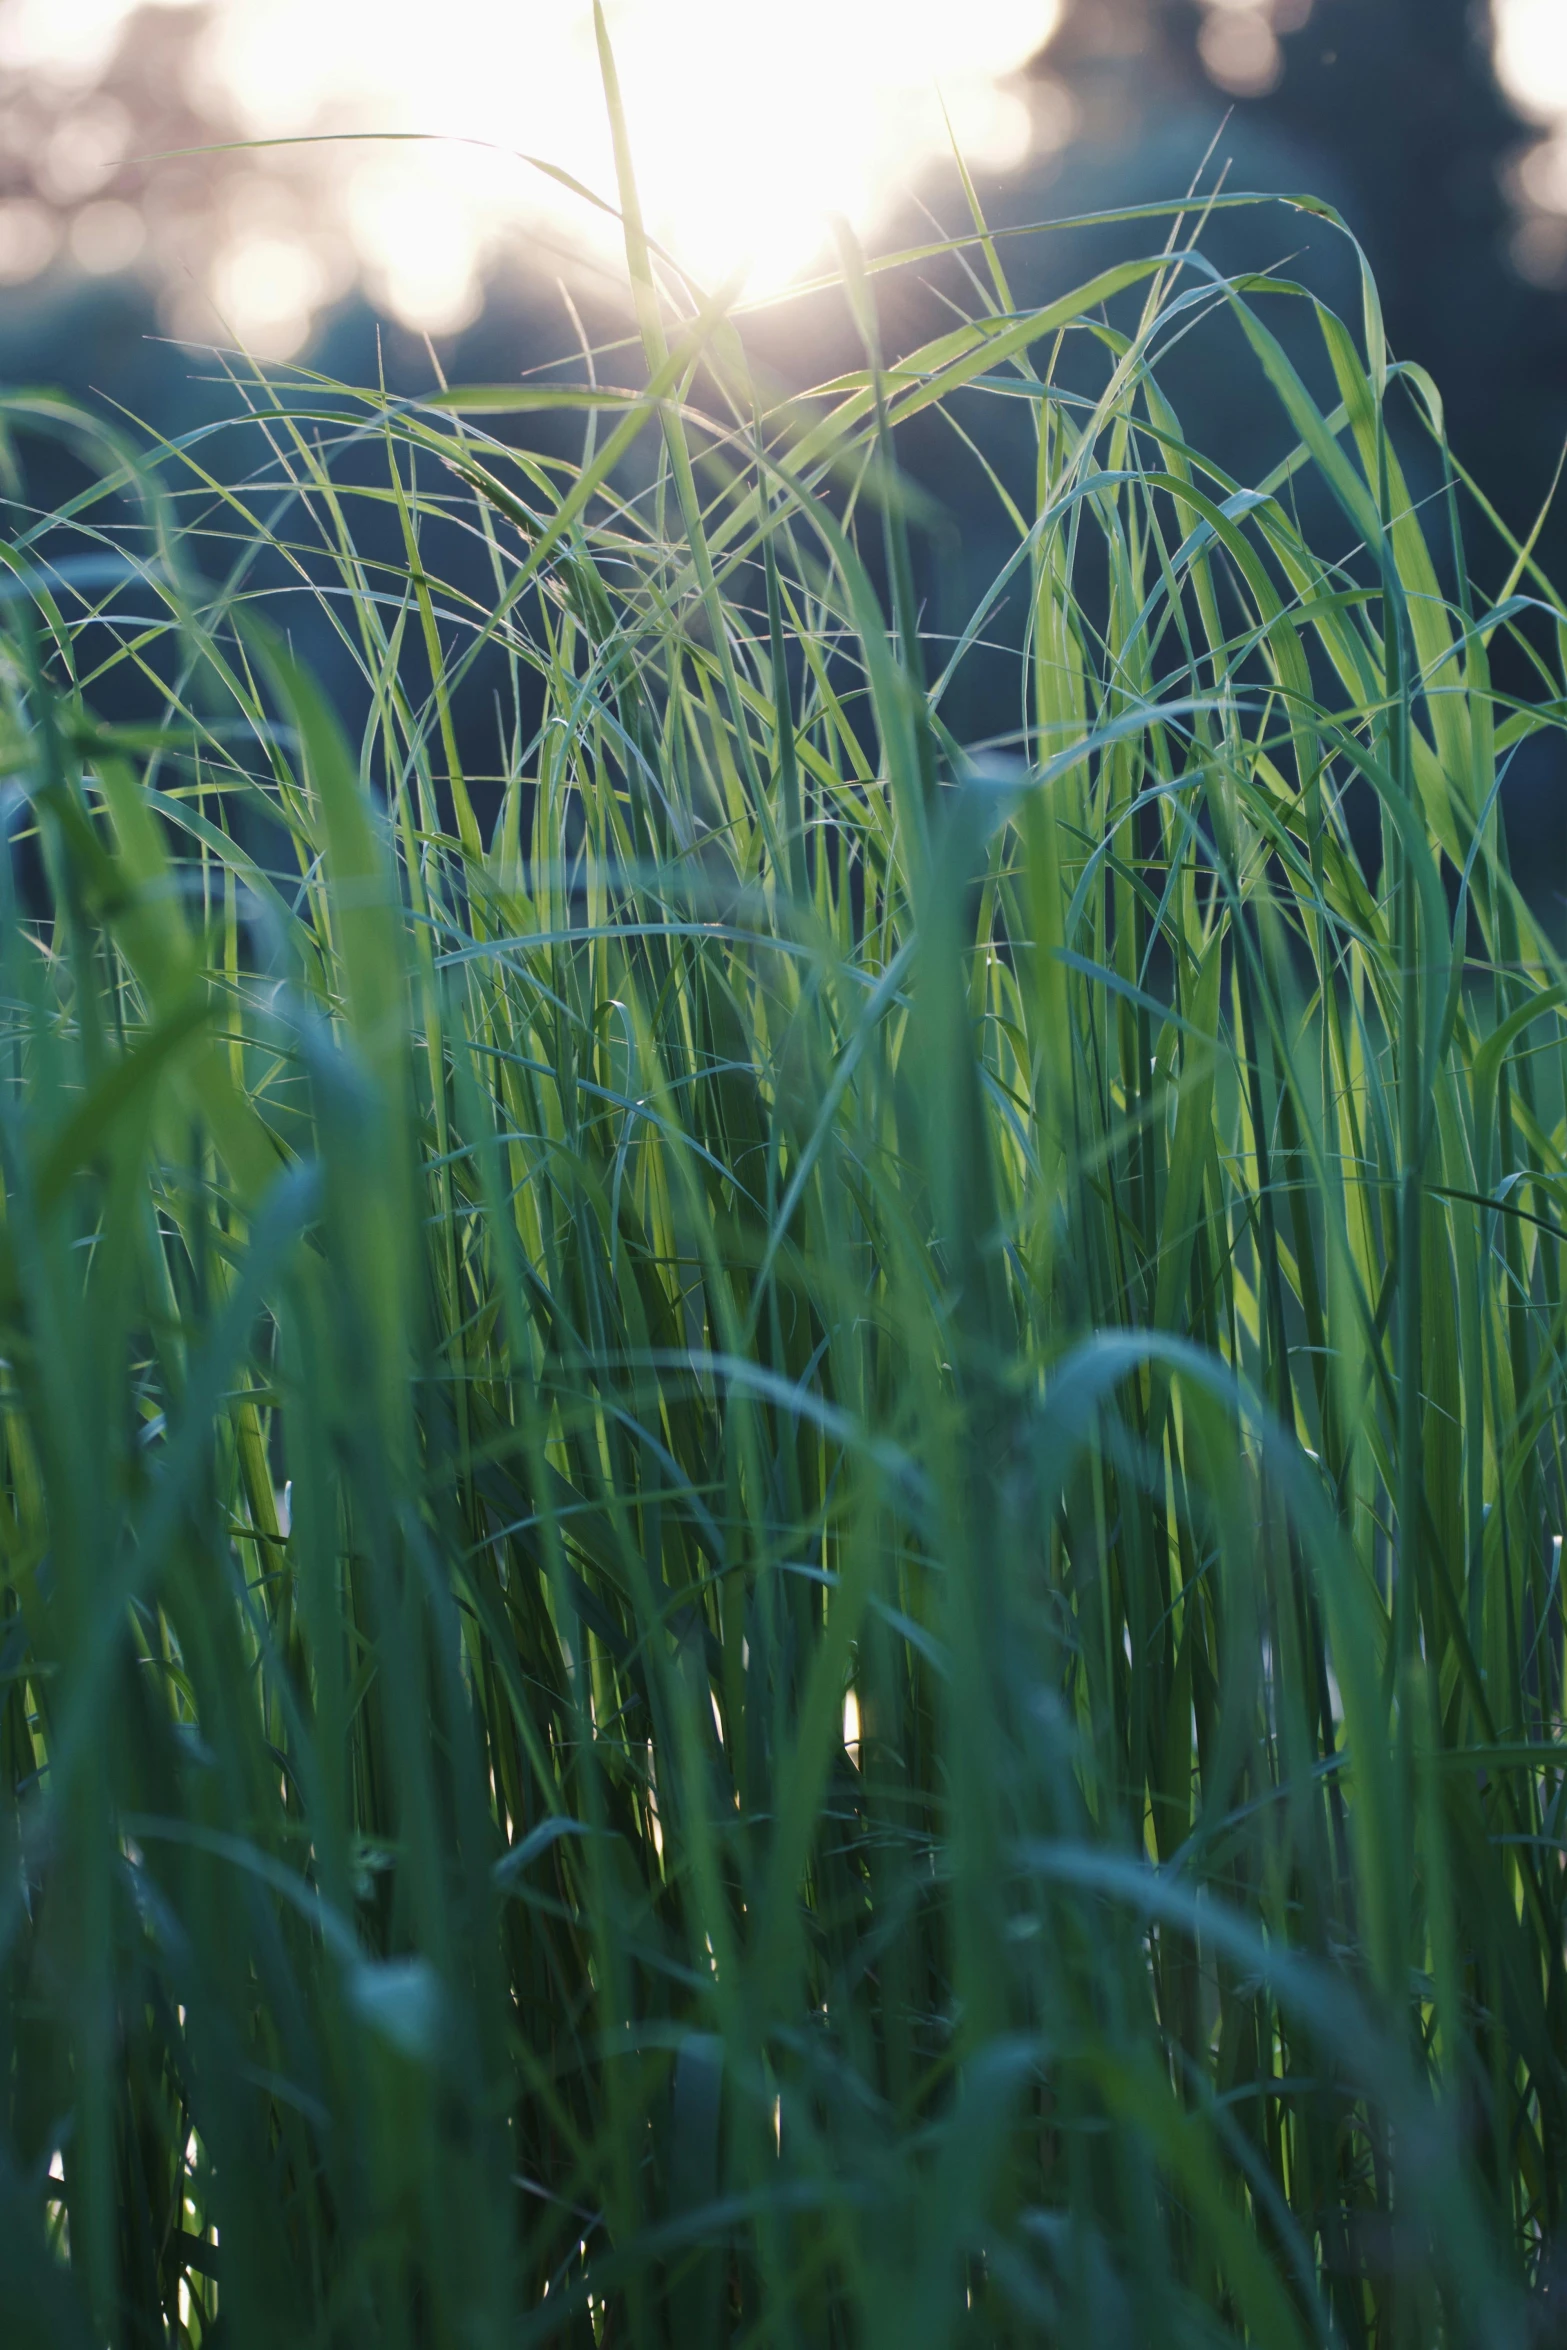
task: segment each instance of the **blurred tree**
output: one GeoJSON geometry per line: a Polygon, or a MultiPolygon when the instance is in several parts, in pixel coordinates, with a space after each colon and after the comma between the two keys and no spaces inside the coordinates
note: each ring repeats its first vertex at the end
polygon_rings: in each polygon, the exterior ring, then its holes
{"type": "MultiPolygon", "coordinates": [[[[1078,0],[1038,65],[1065,82],[1078,106],[1082,146],[1054,192],[1061,210],[1173,191],[1233,104],[1218,150],[1234,187],[1313,190],[1339,205],[1375,270],[1394,352],[1428,366],[1442,390],[1453,446],[1515,532],[1528,532],[1551,488],[1567,435],[1567,129],[1551,144],[1514,110],[1494,71],[1494,14],[1484,0],[1078,0]]],[[[1517,863],[1540,905],[1567,903],[1567,833],[1560,816],[1567,776],[1559,753],[1541,736],[1520,749],[1504,793],[1517,863]]],[[[1240,474],[1256,476],[1249,371],[1210,369],[1188,392],[1240,474]]],[[[1545,570],[1567,590],[1567,497],[1554,504],[1538,543],[1545,570]]],[[[1329,257],[1303,224],[1304,272],[1316,282],[1329,257]]],[[[1215,227],[1209,247],[1223,266],[1234,266],[1231,229],[1215,227]]],[[[1483,575],[1500,576],[1504,553],[1473,547],[1483,575]]],[[[1340,306],[1353,294],[1340,275],[1326,290],[1340,306]]],[[[1295,244],[1264,225],[1278,259],[1295,244]]]]}
{"type": "MultiPolygon", "coordinates": [[[[1258,103],[1287,131],[1333,157],[1351,192],[1352,222],[1377,273],[1394,348],[1430,366],[1442,384],[1459,453],[1494,470],[1500,458],[1513,478],[1505,486],[1515,522],[1548,484],[1567,419],[1561,364],[1567,353],[1567,309],[1558,293],[1525,283],[1507,256],[1514,216],[1505,191],[1505,177],[1530,137],[1498,85],[1492,62],[1489,14],[1468,0],[1317,0],[1305,23],[1282,39],[1279,85],[1258,103]]],[[[1186,0],[1171,0],[1188,29],[1208,12],[1186,0]]]]}
{"type": "MultiPolygon", "coordinates": [[[[1516,165],[1539,136],[1516,114],[1495,75],[1491,8],[1474,0],[1079,0],[1042,64],[1074,87],[1090,134],[1115,137],[1115,104],[1131,80],[1147,105],[1191,104],[1206,85],[1215,107],[1233,102],[1239,117],[1225,145],[1244,143],[1248,173],[1259,156],[1258,132],[1278,141],[1274,187],[1305,169],[1310,183],[1340,202],[1378,277],[1390,338],[1398,354],[1427,364],[1441,385],[1458,454],[1480,470],[1515,528],[1530,522],[1551,481],[1567,427],[1567,296],[1560,285],[1528,282],[1547,273],[1555,248],[1548,224],[1518,220],[1516,165]]],[[[1546,542],[1567,554],[1567,523],[1546,542]]]]}

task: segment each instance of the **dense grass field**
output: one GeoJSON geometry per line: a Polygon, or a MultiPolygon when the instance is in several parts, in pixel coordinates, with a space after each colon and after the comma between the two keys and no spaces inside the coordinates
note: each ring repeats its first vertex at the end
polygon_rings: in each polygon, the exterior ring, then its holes
{"type": "Polygon", "coordinates": [[[419,401],[252,373],[242,467],[14,393],[0,593],[0,1155],[0,2095],[0,2330],[13,2350],[423,2350],[1198,2345],[1404,2350],[1567,2341],[1563,1507],[1567,973],[1508,861],[1499,788],[1516,747],[1567,718],[1559,602],[1444,452],[1437,389],[1383,348],[1373,287],[1348,325],[1287,283],[1216,278],[1186,218],[1147,219],[1146,255],[1030,312],[981,226],[949,252],[969,313],[912,353],[878,346],[885,273],[842,255],[864,366],[786,405],[750,378],[743,319],[660,294],[625,177],[641,341],[570,386],[455,387],[419,401]],[[925,625],[926,515],[898,469],[905,421],[982,448],[991,412],[1030,434],[1029,480],[991,476],[1014,553],[960,640],[925,625]],[[1237,485],[1160,388],[1176,340],[1221,331],[1280,424],[1274,475],[1237,485]],[[998,740],[958,742],[943,713],[983,642],[1012,648],[998,740]],[[40,435],[74,449],[85,486],[64,512],[30,510],[26,469],[40,435]],[[576,417],[572,463],[518,453],[542,410],[576,417]]]}

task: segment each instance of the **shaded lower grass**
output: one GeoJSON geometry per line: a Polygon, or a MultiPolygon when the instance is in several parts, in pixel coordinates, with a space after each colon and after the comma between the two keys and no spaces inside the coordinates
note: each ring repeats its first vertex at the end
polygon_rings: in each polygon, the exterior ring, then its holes
{"type": "Polygon", "coordinates": [[[299,376],[255,384],[255,471],[219,482],[199,445],[130,447],[50,402],[7,400],[10,429],[97,437],[100,487],[64,516],[10,511],[0,668],[12,893],[0,932],[3,1896],[0,2283],[16,2344],[466,2344],[1517,2343],[1553,2337],[1567,2108],[1562,1905],[1563,971],[1509,869],[1497,790],[1514,747],[1564,716],[1559,604],[1445,460],[1434,391],[1364,335],[1317,316],[1337,407],[1314,403],[1266,322],[1292,289],[1216,281],[1178,244],[1025,315],[982,228],[963,244],[973,316],[893,365],[875,349],[873,282],[844,254],[868,363],[801,406],[767,412],[731,321],[663,308],[632,221],[648,380],[550,393],[588,423],[579,467],[529,460],[494,436],[537,392],[486,386],[402,404],[299,376]],[[1017,549],[994,594],[1027,612],[1002,748],[964,749],[941,716],[966,648],[923,639],[895,456],[899,423],[987,383],[1030,404],[1033,484],[994,482],[1017,549]],[[1235,321],[1295,449],[1268,483],[1229,481],[1159,391],[1159,350],[1206,309],[1235,321]],[[1294,491],[1312,474],[1359,550],[1330,562],[1299,535],[1294,491]],[[329,639],[371,712],[357,742],[313,681],[329,639]],[[499,675],[497,774],[466,776],[457,743],[499,675]],[[1482,590],[1461,553],[1478,511],[1503,577],[1482,590]],[[1438,491],[1415,505],[1392,441],[1394,414],[1438,491]],[[1524,699],[1492,682],[1499,639],[1538,682],[1524,699]],[[110,721],[137,677],[156,723],[110,721]]]}

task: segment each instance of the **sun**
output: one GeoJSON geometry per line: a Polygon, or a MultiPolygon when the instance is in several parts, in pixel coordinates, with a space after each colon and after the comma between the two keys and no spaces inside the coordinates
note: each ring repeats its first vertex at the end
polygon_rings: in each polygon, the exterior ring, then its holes
{"type": "Polygon", "coordinates": [[[1497,0],[1495,11],[1495,51],[1498,77],[1505,91],[1520,111],[1533,120],[1550,123],[1567,117],[1567,9],[1562,0],[1497,0]]]}
{"type": "MultiPolygon", "coordinates": [[[[827,0],[796,0],[784,11],[767,0],[609,0],[607,14],[650,229],[683,266],[707,284],[740,276],[753,292],[782,285],[811,259],[834,212],[868,228],[886,195],[947,141],[943,99],[958,136],[979,162],[1018,161],[1028,145],[1028,110],[1006,83],[1054,30],[1060,0],[827,0]]],[[[599,193],[613,192],[614,174],[592,10],[583,0],[445,0],[434,40],[428,0],[224,0],[211,37],[210,65],[259,134],[310,125],[415,130],[483,143],[477,152],[388,150],[354,167],[358,232],[396,307],[428,314],[446,253],[454,292],[496,236],[523,226],[592,242],[613,233],[600,217],[512,158],[518,150],[561,166],[599,193]]]]}
{"type": "MultiPolygon", "coordinates": [[[[1033,121],[1016,77],[1055,31],[1063,0],[761,0],[605,0],[648,225],[662,246],[704,287],[740,282],[753,295],[780,289],[829,249],[828,220],[841,214],[863,232],[954,136],[975,166],[1009,166],[1027,154],[1033,121]]],[[[198,50],[200,77],[258,139],[327,130],[432,134],[444,144],[345,148],[330,173],[360,271],[379,300],[410,323],[439,330],[461,324],[478,306],[484,269],[508,246],[606,248],[615,226],[520,159],[538,156],[609,197],[615,182],[591,0],[354,0],[216,0],[198,50]]],[[[132,0],[14,0],[4,19],[6,48],[70,59],[106,46],[132,0]]],[[[226,299],[278,335],[289,301],[305,304],[311,270],[290,266],[265,222],[222,265],[226,299]]]]}

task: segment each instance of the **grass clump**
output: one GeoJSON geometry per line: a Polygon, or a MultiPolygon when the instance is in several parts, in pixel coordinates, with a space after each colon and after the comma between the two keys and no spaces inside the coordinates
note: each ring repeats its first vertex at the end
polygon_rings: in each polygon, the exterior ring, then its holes
{"type": "Polygon", "coordinates": [[[1554,2338],[1567,2123],[1562,1841],[1563,969],[1509,869],[1497,787],[1514,748],[1567,710],[1559,605],[1521,550],[1482,591],[1463,552],[1480,503],[1445,454],[1434,390],[1384,351],[1284,285],[1220,280],[1172,245],[1030,312],[983,232],[963,242],[973,314],[893,363],[878,355],[874,276],[843,260],[868,358],[809,402],[768,409],[731,318],[664,305],[629,207],[647,379],[390,399],[294,374],[251,387],[255,465],[222,474],[206,443],[133,448],[45,399],[9,398],[8,427],[91,443],[94,479],[62,512],[9,511],[0,662],[10,854],[1,944],[1,2274],[13,2344],[573,2345],[1516,2344],[1554,2338]],[[961,643],[924,631],[896,453],[904,423],[941,414],[972,440],[998,399],[1031,431],[1031,483],[991,477],[1014,551],[961,643]],[[1230,332],[1280,419],[1283,460],[1264,483],[1229,480],[1160,388],[1164,352],[1186,332],[1230,332]],[[1004,742],[954,740],[950,688],[1006,604],[1021,614],[1004,742]],[[578,461],[518,455],[497,417],[548,403],[585,419],[578,461]],[[1332,393],[1319,404],[1269,323],[1304,302],[1332,393]],[[1417,431],[1422,495],[1408,488],[1393,425],[1417,431]],[[351,723],[316,680],[354,671],[351,723]],[[476,769],[478,700],[499,756],[476,769]]]}

